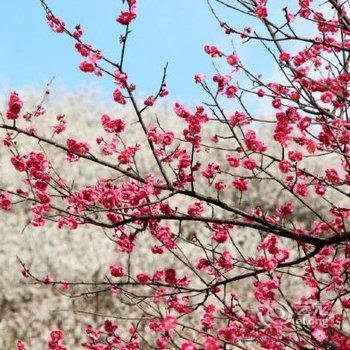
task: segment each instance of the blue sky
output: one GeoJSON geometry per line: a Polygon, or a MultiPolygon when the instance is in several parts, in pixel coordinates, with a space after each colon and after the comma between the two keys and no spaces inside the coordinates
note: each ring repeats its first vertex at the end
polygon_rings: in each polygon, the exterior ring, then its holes
{"type": "MultiPolygon", "coordinates": [[[[138,7],[139,17],[133,26],[126,58],[126,69],[132,81],[137,84],[139,94],[146,95],[154,93],[158,87],[164,63],[169,62],[168,86],[172,94],[172,100],[178,99],[197,103],[204,98],[199,86],[194,84],[193,75],[198,72],[208,73],[213,72],[211,59],[202,52],[205,43],[214,43],[228,52],[233,48],[229,38],[224,35],[209,10],[206,0],[140,0],[138,7]]],[[[55,75],[55,83],[72,89],[93,84],[99,86],[106,96],[110,96],[114,86],[108,77],[99,79],[92,75],[80,72],[78,68],[81,58],[73,46],[73,41],[64,35],[53,33],[47,26],[44,13],[38,0],[2,0],[0,19],[0,42],[1,46],[0,65],[0,86],[10,89],[20,89],[26,86],[42,87],[55,75]]],[[[105,0],[101,1],[83,0],[49,0],[48,2],[55,14],[63,19],[70,28],[79,23],[83,26],[85,33],[85,40],[101,50],[111,59],[119,57],[118,37],[122,32],[121,26],[116,23],[115,18],[123,7],[120,0],[105,0]]],[[[242,46],[237,48],[249,63],[250,60],[256,68],[265,64],[262,53],[258,51],[253,53],[242,46]]],[[[243,27],[242,17],[232,13],[225,13],[226,17],[237,25],[243,27]]],[[[269,72],[265,65],[264,71],[269,72]]]]}
{"type": "MultiPolygon", "coordinates": [[[[174,97],[183,98],[190,96],[194,99],[199,93],[199,89],[193,82],[194,73],[211,69],[210,59],[203,54],[203,45],[208,42],[218,42],[222,35],[204,0],[141,0],[139,4],[139,18],[135,23],[128,48],[126,66],[130,76],[137,84],[141,93],[152,93],[158,86],[163,64],[169,61],[169,88],[174,92],[174,97]]],[[[76,88],[85,84],[96,84],[107,92],[113,88],[108,78],[98,79],[92,75],[81,73],[77,67],[81,60],[68,37],[51,32],[46,23],[45,17],[38,0],[3,0],[1,5],[0,38],[1,47],[0,64],[0,83],[12,89],[19,89],[28,85],[42,86],[54,75],[57,82],[71,88],[76,88]]],[[[122,7],[120,0],[93,1],[89,0],[51,0],[49,3],[54,12],[70,26],[80,23],[86,31],[85,38],[113,59],[119,57],[117,41],[122,29],[114,20],[122,7]]]]}

